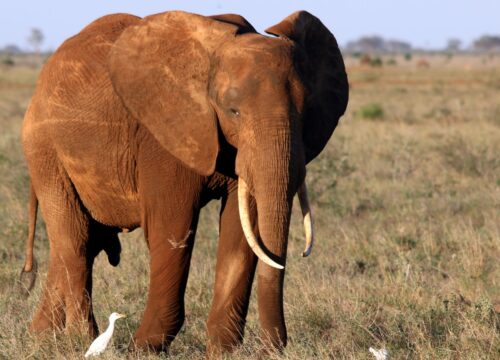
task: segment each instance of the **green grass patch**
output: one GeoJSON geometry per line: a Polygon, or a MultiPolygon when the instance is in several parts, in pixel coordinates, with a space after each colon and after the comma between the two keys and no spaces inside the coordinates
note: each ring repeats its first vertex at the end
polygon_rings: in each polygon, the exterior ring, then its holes
{"type": "Polygon", "coordinates": [[[359,110],[359,115],[364,119],[380,119],[384,117],[384,111],[383,106],[377,103],[373,103],[366,105],[362,106],[359,110]]]}

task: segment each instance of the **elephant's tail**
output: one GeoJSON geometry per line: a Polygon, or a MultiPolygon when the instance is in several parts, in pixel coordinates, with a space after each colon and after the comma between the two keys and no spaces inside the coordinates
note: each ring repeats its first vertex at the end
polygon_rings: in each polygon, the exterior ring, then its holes
{"type": "Polygon", "coordinates": [[[28,297],[35,283],[37,272],[37,263],[33,253],[35,233],[38,205],[38,200],[32,184],[30,184],[29,205],[29,225],[28,238],[26,246],[25,263],[20,275],[21,291],[28,297]]]}

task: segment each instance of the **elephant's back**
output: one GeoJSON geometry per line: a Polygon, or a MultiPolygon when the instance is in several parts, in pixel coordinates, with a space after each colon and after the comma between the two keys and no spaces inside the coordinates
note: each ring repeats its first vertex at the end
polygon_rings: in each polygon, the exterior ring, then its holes
{"type": "Polygon", "coordinates": [[[116,40],[126,28],[140,21],[139,17],[126,14],[115,14],[99,18],[87,26],[80,32],[63,43],[48,60],[41,71],[33,97],[25,121],[34,125],[38,123],[77,121],[85,119],[92,120],[92,115],[102,113],[108,108],[120,107],[121,103],[114,93],[109,77],[107,67],[107,59],[109,51],[116,40]]]}
{"type": "Polygon", "coordinates": [[[100,33],[107,33],[112,37],[117,34],[120,35],[123,30],[129,26],[138,23],[141,19],[140,17],[133,15],[125,13],[117,13],[103,16],[95,20],[81,30],[79,34],[88,33],[96,31],[100,33]]]}

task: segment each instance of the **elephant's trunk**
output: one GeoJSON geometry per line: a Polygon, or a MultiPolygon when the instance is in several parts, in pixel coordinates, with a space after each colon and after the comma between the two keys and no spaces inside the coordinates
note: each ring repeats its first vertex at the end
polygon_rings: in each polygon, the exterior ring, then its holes
{"type": "MultiPolygon", "coordinates": [[[[238,181],[238,191],[239,213],[244,234],[250,247],[259,259],[270,266],[278,269],[282,269],[285,267],[279,264],[268,256],[262,248],[253,232],[249,211],[250,193],[248,186],[244,180],[241,177],[238,181]]],[[[310,255],[314,242],[314,236],[312,214],[309,203],[306,185],[304,181],[297,192],[303,217],[304,230],[306,241],[306,246],[301,256],[306,257],[310,255]]]]}
{"type": "MultiPolygon", "coordinates": [[[[255,153],[255,161],[253,165],[252,188],[257,208],[259,234],[265,251],[269,257],[285,267],[287,250],[290,219],[293,200],[299,185],[303,178],[305,163],[303,159],[298,128],[289,129],[290,120],[283,120],[274,124],[258,135],[266,145],[260,148],[255,153]]],[[[262,330],[262,336],[265,341],[277,348],[286,346],[287,339],[283,305],[283,286],[285,273],[283,269],[277,269],[261,263],[258,268],[257,279],[257,291],[259,314],[262,330]]]]}
{"type": "Polygon", "coordinates": [[[279,269],[285,268],[271,259],[264,251],[259,244],[255,235],[252,228],[251,221],[249,213],[249,209],[250,193],[247,184],[241,177],[238,181],[238,192],[239,212],[242,226],[245,236],[250,247],[259,259],[270,266],[279,269]]]}
{"type": "MultiPolygon", "coordinates": [[[[277,163],[272,165],[273,171],[268,170],[257,175],[254,181],[258,220],[259,233],[263,244],[270,257],[285,266],[286,261],[287,246],[291,211],[293,198],[295,194],[298,170],[292,169],[295,164],[290,164],[289,158],[285,157],[284,162],[280,158],[277,163]]],[[[276,348],[280,349],[286,346],[287,338],[283,307],[283,296],[284,270],[279,270],[263,264],[258,266],[257,285],[259,316],[262,328],[262,336],[264,340],[276,348]]]]}

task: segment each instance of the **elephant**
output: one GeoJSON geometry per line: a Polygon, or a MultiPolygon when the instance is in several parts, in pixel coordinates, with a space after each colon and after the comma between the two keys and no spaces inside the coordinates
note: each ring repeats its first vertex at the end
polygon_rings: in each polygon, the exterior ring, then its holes
{"type": "Polygon", "coordinates": [[[220,199],[221,205],[213,300],[207,322],[207,353],[218,353],[233,350],[242,342],[252,283],[256,272],[258,310],[263,342],[270,351],[281,351],[288,344],[283,307],[283,289],[291,211],[294,196],[298,194],[303,213],[306,238],[305,256],[310,255],[313,239],[312,221],[305,182],[306,165],[323,150],[347,107],[349,88],[343,59],[334,36],[320,20],[306,11],[295,12],[261,34],[242,16],[231,14],[205,16],[179,11],[170,11],[140,18],[129,14],[112,14],[98,19],[64,42],[44,65],[23,122],[22,142],[30,176],[29,232],[23,274],[30,274],[34,267],[33,244],[38,205],[45,221],[50,247],[48,273],[42,296],[29,328],[32,333],[42,333],[47,330],[84,328],[93,337],[98,331],[92,308],[92,267],[95,256],[104,249],[112,266],[119,262],[120,248],[117,234],[123,229],[143,228],[150,256],[149,290],[145,310],[133,340],[133,347],[166,351],[184,322],[184,296],[200,210],[211,200],[220,199]]]}

